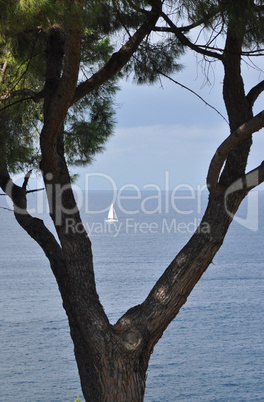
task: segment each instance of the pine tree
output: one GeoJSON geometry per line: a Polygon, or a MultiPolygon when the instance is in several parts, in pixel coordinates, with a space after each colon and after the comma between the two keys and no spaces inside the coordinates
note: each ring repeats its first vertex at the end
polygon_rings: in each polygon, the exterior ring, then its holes
{"type": "Polygon", "coordinates": [[[147,367],[153,348],[176,315],[220,248],[237,209],[249,191],[264,180],[263,163],[251,172],[245,172],[252,139],[252,134],[264,126],[264,111],[254,116],[253,105],[264,88],[264,82],[258,82],[246,95],[241,72],[242,56],[261,56],[263,43],[263,2],[250,0],[230,1],[129,1],[87,1],[13,0],[8,2],[1,2],[0,45],[1,68],[0,187],[14,202],[14,217],[22,227],[44,250],[58,284],[68,318],[84,396],[87,401],[115,400],[138,401],[143,400],[147,367]],[[155,83],[161,76],[171,76],[181,68],[178,58],[187,48],[208,60],[216,60],[224,66],[223,94],[230,125],[230,133],[213,156],[208,173],[209,202],[200,226],[185,246],[174,259],[154,286],[145,301],[127,311],[115,325],[111,325],[103,309],[96,290],[91,243],[84,229],[72,189],[68,165],[88,164],[97,152],[102,151],[106,140],[111,135],[114,122],[113,100],[119,76],[133,73],[136,83],[155,83]],[[27,211],[27,185],[31,175],[28,171],[21,188],[12,182],[11,173],[40,167],[46,187],[51,216],[58,238],[58,242],[41,220],[33,217],[27,211]],[[197,29],[206,32],[208,40],[202,42],[194,36],[197,29]],[[67,230],[68,218],[76,225],[84,230],[67,230]],[[59,200],[55,189],[59,188],[65,188],[59,200]],[[152,32],[162,33],[162,38],[158,42],[152,32]],[[114,41],[117,37],[122,44],[120,48],[116,48],[114,41]],[[211,229],[205,232],[199,229],[205,224],[211,229]]]}

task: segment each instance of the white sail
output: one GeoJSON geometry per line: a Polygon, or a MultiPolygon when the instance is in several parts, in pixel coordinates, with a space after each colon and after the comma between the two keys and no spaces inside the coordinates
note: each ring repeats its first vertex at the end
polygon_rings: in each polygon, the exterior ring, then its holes
{"type": "Polygon", "coordinates": [[[106,218],[106,222],[110,223],[115,222],[117,222],[118,221],[116,213],[114,208],[113,203],[112,203],[109,210],[107,220],[106,218]]]}

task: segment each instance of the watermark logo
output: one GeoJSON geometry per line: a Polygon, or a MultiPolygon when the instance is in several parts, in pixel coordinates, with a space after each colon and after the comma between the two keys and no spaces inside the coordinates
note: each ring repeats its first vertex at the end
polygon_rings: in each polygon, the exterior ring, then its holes
{"type": "MultiPolygon", "coordinates": [[[[55,200],[48,208],[48,202],[45,193],[39,190],[44,186],[32,172],[31,179],[36,181],[35,188],[35,202],[34,206],[28,209],[28,213],[44,213],[48,210],[53,213],[51,205],[56,205],[61,214],[70,214],[76,212],[75,207],[70,208],[64,204],[64,196],[70,187],[73,190],[78,208],[89,215],[106,214],[111,203],[116,205],[119,211],[124,214],[132,216],[141,213],[145,215],[168,214],[171,212],[181,215],[200,214],[202,210],[202,194],[206,189],[206,185],[194,187],[188,184],[179,184],[170,190],[170,179],[169,172],[165,171],[164,182],[162,186],[152,183],[144,185],[142,189],[132,183],[127,184],[118,189],[116,182],[108,175],[101,173],[88,173],[84,175],[84,182],[82,186],[75,184],[68,184],[64,185],[52,183],[52,174],[46,174],[46,193],[48,197],[50,196],[55,200]],[[104,180],[104,184],[109,190],[112,196],[108,202],[102,206],[91,202],[92,179],[97,180],[104,180]],[[191,201],[191,205],[187,201],[191,201]]],[[[25,176],[21,174],[16,176],[15,184],[21,185],[25,176]]],[[[11,199],[7,198],[7,202],[10,208],[12,208],[12,203],[11,199]]],[[[12,181],[9,185],[12,186],[12,181]]]]}
{"type": "Polygon", "coordinates": [[[110,224],[105,221],[103,222],[92,222],[76,223],[74,219],[70,218],[66,219],[66,231],[69,233],[82,233],[87,232],[88,236],[95,235],[109,234],[116,237],[122,233],[129,234],[158,234],[156,233],[165,234],[193,234],[196,230],[200,233],[210,233],[210,225],[204,222],[203,223],[197,218],[187,222],[180,221],[178,222],[177,218],[163,218],[158,221],[154,220],[150,222],[144,221],[139,221],[133,218],[126,218],[119,222],[114,222],[110,224]]]}
{"type": "MultiPolygon", "coordinates": [[[[34,204],[29,205],[28,210],[29,214],[54,214],[57,226],[66,221],[66,230],[77,233],[85,231],[90,235],[108,233],[115,237],[122,233],[162,234],[185,233],[191,234],[198,230],[202,233],[210,233],[210,227],[205,222],[201,223],[201,218],[206,199],[208,194],[206,185],[194,187],[188,184],[178,184],[173,188],[170,182],[170,175],[167,170],[164,175],[164,180],[160,186],[154,183],[149,183],[140,188],[131,182],[119,188],[113,178],[103,173],[88,173],[84,175],[84,180],[81,186],[74,184],[64,186],[52,183],[52,174],[46,176],[46,192],[40,191],[43,184],[37,176],[31,175],[31,185],[36,189],[34,195],[34,204]],[[92,191],[94,183],[99,180],[108,190],[108,196],[104,199],[94,198],[92,191]],[[121,218],[116,222],[110,224],[105,221],[111,204],[114,204],[121,218]],[[76,223],[72,217],[79,209],[84,216],[83,223],[76,223]],[[74,192],[76,203],[68,203],[68,195],[69,187],[74,192]],[[47,197],[54,200],[48,205],[47,197]]],[[[259,226],[258,207],[258,191],[249,192],[242,209],[246,207],[246,213],[241,217],[241,211],[234,216],[228,208],[228,197],[233,193],[240,190],[257,186],[259,177],[257,172],[247,175],[246,183],[239,179],[229,187],[225,195],[225,208],[228,215],[240,225],[252,231],[257,231],[259,226]]],[[[15,183],[21,186],[25,177],[20,175],[16,179],[15,183]]],[[[12,208],[12,201],[6,196],[8,207],[12,208]]]]}
{"type": "Polygon", "coordinates": [[[237,214],[234,215],[231,211],[229,211],[227,200],[229,195],[233,193],[246,188],[249,189],[258,185],[259,183],[259,175],[257,171],[253,171],[252,173],[247,175],[246,182],[241,179],[239,179],[231,185],[227,190],[225,194],[225,208],[228,215],[236,222],[240,225],[252,231],[257,231],[259,227],[259,213],[258,215],[259,207],[259,198],[258,191],[253,191],[249,192],[245,200],[243,206],[246,210],[243,218],[237,214]]]}
{"type": "Polygon", "coordinates": [[[85,193],[85,211],[90,214],[107,213],[109,205],[103,208],[94,208],[90,201],[89,192],[93,181],[99,180],[104,181],[104,183],[111,192],[112,196],[110,203],[114,203],[122,213],[129,215],[136,215],[140,213],[147,215],[151,215],[164,213],[167,214],[171,211],[181,215],[187,215],[195,213],[201,214],[202,208],[202,194],[206,189],[206,185],[201,186],[197,184],[196,188],[188,184],[179,184],[171,189],[169,172],[165,170],[164,181],[161,186],[154,183],[145,184],[141,190],[136,184],[130,183],[124,185],[118,189],[114,180],[108,175],[101,173],[86,173],[84,185],[85,193]],[[184,202],[189,200],[193,202],[191,209],[188,204],[184,202]],[[136,201],[132,206],[130,202],[129,208],[127,207],[128,201],[136,201]]]}

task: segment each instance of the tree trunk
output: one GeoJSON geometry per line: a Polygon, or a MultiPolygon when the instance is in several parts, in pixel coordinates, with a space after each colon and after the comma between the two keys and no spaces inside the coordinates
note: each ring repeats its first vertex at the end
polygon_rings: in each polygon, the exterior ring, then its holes
{"type": "MultiPolygon", "coordinates": [[[[228,27],[226,41],[223,57],[224,72],[225,71],[223,87],[223,96],[229,119],[230,131],[233,132],[244,123],[253,117],[252,107],[245,94],[243,80],[241,74],[241,55],[243,40],[243,34],[240,27],[236,30],[234,20],[228,27]]],[[[225,186],[229,186],[240,177],[245,174],[245,171],[250,148],[252,144],[252,136],[250,136],[233,150],[229,155],[227,159],[226,164],[220,179],[220,183],[225,186]]]]}
{"type": "MultiPolygon", "coordinates": [[[[142,304],[131,309],[120,318],[114,326],[108,328],[109,332],[101,337],[102,346],[99,354],[72,330],[72,335],[75,345],[75,351],[86,400],[101,401],[105,400],[114,401],[142,401],[144,393],[146,373],[149,359],[154,347],[171,321],[174,319],[190,293],[210,264],[223,242],[230,224],[241,202],[248,192],[248,188],[241,188],[237,191],[228,193],[229,186],[244,175],[251,142],[250,138],[245,140],[230,153],[221,177],[219,191],[210,195],[208,205],[202,221],[197,230],[186,245],[175,258],[155,285],[146,299],[142,304]]],[[[245,96],[240,69],[241,38],[233,38],[231,29],[228,34],[223,62],[225,67],[224,96],[229,118],[231,133],[252,117],[252,109],[245,96]]]]}
{"type": "Polygon", "coordinates": [[[105,345],[103,353],[92,348],[81,338],[81,334],[78,334],[79,330],[74,332],[71,326],[71,333],[75,346],[75,353],[81,380],[83,394],[86,401],[143,401],[144,391],[145,391],[146,369],[142,363],[140,358],[135,351],[137,336],[132,332],[122,336],[116,336],[113,332],[111,337],[112,341],[105,345]]]}
{"type": "MultiPolygon", "coordinates": [[[[154,347],[171,321],[177,314],[193,288],[212,261],[215,255],[221,246],[226,233],[239,204],[246,194],[246,190],[231,195],[226,199],[224,192],[216,197],[210,197],[209,203],[202,222],[194,235],[173,261],[156,284],[145,301],[140,305],[134,307],[126,312],[114,326],[110,325],[99,305],[96,310],[97,300],[88,301],[82,282],[87,286],[87,282],[73,277],[66,281],[67,289],[61,288],[65,309],[68,315],[72,338],[84,396],[86,401],[142,401],[144,396],[146,375],[149,359],[154,347]]],[[[70,269],[76,271],[77,263],[84,269],[86,263],[81,264],[80,256],[76,262],[76,252],[78,256],[82,245],[76,243],[72,252],[75,256],[76,263],[70,269]]]]}

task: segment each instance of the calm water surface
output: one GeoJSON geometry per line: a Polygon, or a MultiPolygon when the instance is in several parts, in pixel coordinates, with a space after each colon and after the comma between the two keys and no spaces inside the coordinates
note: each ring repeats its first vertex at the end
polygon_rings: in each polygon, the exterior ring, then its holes
{"type": "MultiPolygon", "coordinates": [[[[264,257],[263,246],[264,234],[263,193],[259,193],[258,230],[252,231],[234,222],[219,253],[190,296],[187,302],[157,345],[151,359],[147,378],[146,401],[264,401],[264,272],[264,257]]],[[[0,265],[0,328],[1,350],[0,383],[0,401],[28,402],[73,401],[81,392],[67,320],[62,305],[57,286],[43,252],[23,231],[16,223],[11,212],[0,209],[1,224],[0,228],[1,242],[0,265]]],[[[130,215],[116,207],[121,226],[118,234],[104,230],[103,223],[107,212],[90,214],[83,207],[83,218],[92,239],[97,284],[99,295],[111,322],[115,322],[128,308],[143,301],[160,275],[191,235],[191,231],[201,214],[197,199],[183,202],[178,208],[178,212],[171,208],[167,212],[164,203],[161,210],[153,214],[147,212],[154,211],[157,200],[146,200],[143,212],[140,200],[125,200],[122,207],[127,210],[140,212],[130,215]]],[[[97,211],[108,206],[111,198],[108,193],[97,192],[89,197],[89,207],[97,211]]],[[[239,212],[243,219],[247,209],[246,202],[239,212]]],[[[32,205],[36,201],[32,195],[32,205]]]]}

